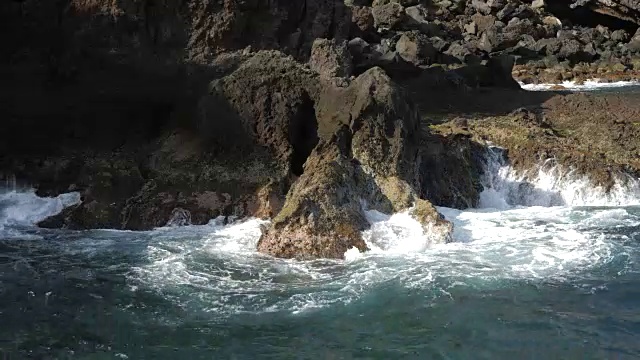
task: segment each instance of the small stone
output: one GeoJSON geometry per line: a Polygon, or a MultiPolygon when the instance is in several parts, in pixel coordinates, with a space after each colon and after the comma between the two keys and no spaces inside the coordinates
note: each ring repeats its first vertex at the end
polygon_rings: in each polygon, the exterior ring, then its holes
{"type": "Polygon", "coordinates": [[[562,27],[562,23],[557,17],[551,16],[545,16],[547,17],[543,18],[542,22],[546,25],[558,27],[562,27]]]}
{"type": "Polygon", "coordinates": [[[539,9],[545,7],[545,5],[546,5],[544,0],[534,0],[531,5],[532,8],[535,9],[539,9]]]}
{"type": "Polygon", "coordinates": [[[477,31],[477,26],[475,22],[472,22],[464,26],[466,33],[470,34],[475,35],[477,31]]]}

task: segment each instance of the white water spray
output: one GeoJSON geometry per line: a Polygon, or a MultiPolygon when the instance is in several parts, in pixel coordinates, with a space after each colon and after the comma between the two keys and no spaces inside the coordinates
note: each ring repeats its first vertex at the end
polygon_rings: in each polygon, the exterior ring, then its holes
{"type": "Polygon", "coordinates": [[[66,207],[80,203],[80,194],[76,192],[62,194],[54,198],[43,198],[36,195],[34,190],[24,191],[11,190],[0,194],[0,229],[9,226],[29,226],[59,213],[66,207]]]}
{"type": "Polygon", "coordinates": [[[625,174],[618,175],[612,188],[608,191],[600,186],[594,186],[590,179],[571,170],[557,164],[554,160],[550,159],[540,164],[528,174],[524,174],[515,170],[504,158],[502,149],[493,147],[487,150],[485,175],[483,181],[485,189],[480,195],[480,208],[507,209],[517,206],[626,206],[640,204],[640,180],[625,174]]]}

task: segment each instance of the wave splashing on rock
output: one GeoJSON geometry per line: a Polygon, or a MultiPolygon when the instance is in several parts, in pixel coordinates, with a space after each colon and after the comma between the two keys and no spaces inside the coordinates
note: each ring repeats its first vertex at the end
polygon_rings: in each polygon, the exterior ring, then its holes
{"type": "Polygon", "coordinates": [[[28,226],[33,225],[42,220],[50,216],[60,213],[65,208],[80,203],[81,200],[79,192],[72,192],[49,198],[37,196],[34,190],[24,191],[14,190],[3,192],[0,189],[0,229],[8,225],[28,226]]]}
{"type": "Polygon", "coordinates": [[[517,171],[504,159],[503,150],[499,148],[488,148],[486,159],[487,163],[483,184],[485,189],[480,196],[480,208],[508,209],[518,206],[625,206],[640,204],[640,180],[623,173],[618,174],[611,188],[607,189],[602,186],[596,186],[588,177],[578,174],[572,170],[557,164],[553,159],[549,159],[539,164],[537,168],[527,173],[517,171]]]}
{"type": "Polygon", "coordinates": [[[414,289],[428,290],[435,298],[459,286],[489,289],[501,288],[514,280],[561,280],[584,274],[618,260],[626,250],[617,240],[603,235],[603,221],[612,226],[637,226],[640,218],[635,209],[586,209],[563,207],[546,208],[532,207],[502,211],[438,208],[454,226],[453,243],[433,244],[422,236],[422,227],[405,212],[390,216],[367,212],[373,226],[364,235],[371,252],[348,251],[344,260],[331,259],[302,261],[272,258],[254,251],[264,221],[252,220],[225,226],[215,222],[203,227],[164,228],[148,233],[150,237],[142,263],[132,269],[127,281],[135,291],[153,291],[184,307],[201,309],[224,317],[242,314],[275,313],[283,312],[295,314],[362,301],[372,291],[397,284],[414,289]]]}

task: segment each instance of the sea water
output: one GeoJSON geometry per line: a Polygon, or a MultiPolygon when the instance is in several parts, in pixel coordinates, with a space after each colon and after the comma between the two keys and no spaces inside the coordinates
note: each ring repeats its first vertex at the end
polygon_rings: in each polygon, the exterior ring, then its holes
{"type": "Polygon", "coordinates": [[[54,198],[39,198],[30,190],[4,190],[0,195],[0,359],[377,359],[406,358],[425,359],[633,359],[640,358],[640,199],[637,179],[621,176],[612,193],[606,193],[585,179],[548,162],[527,178],[502,161],[498,148],[488,152],[485,185],[479,209],[438,208],[455,226],[452,243],[433,245],[421,226],[405,212],[391,215],[367,211],[372,227],[363,234],[372,251],[362,254],[350,249],[343,260],[294,261],[270,258],[254,251],[266,220],[246,219],[227,225],[219,218],[204,226],[165,227],[146,232],[102,230],[80,231],[39,229],[32,224],[80,201],[78,194],[67,194],[54,198]]]}

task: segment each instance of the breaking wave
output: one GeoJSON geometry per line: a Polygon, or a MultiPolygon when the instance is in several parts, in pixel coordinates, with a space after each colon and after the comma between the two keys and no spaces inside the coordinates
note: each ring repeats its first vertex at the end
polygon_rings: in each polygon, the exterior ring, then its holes
{"type": "Polygon", "coordinates": [[[14,189],[10,191],[0,192],[0,231],[6,227],[27,226],[33,225],[42,220],[59,213],[66,207],[80,203],[80,194],[76,192],[62,194],[56,197],[46,198],[37,196],[34,190],[29,190],[23,191],[14,189]]]}
{"type": "Polygon", "coordinates": [[[593,91],[605,89],[612,89],[640,85],[640,82],[636,81],[601,82],[598,78],[592,80],[588,80],[581,84],[579,84],[574,81],[565,81],[559,84],[529,84],[519,83],[522,89],[530,91],[547,91],[551,90],[572,91],[593,91]]]}
{"type": "Polygon", "coordinates": [[[534,176],[520,173],[504,160],[503,151],[498,148],[488,148],[486,159],[486,170],[483,183],[485,190],[481,193],[480,202],[480,208],[508,209],[517,206],[627,206],[640,204],[640,180],[625,174],[619,174],[612,188],[608,191],[600,186],[596,186],[585,176],[578,175],[573,171],[558,165],[551,159],[539,165],[534,176]]]}
{"type": "Polygon", "coordinates": [[[542,166],[537,178],[529,181],[519,177],[502,159],[497,148],[490,152],[481,204],[484,208],[463,210],[440,207],[439,211],[454,224],[453,244],[433,244],[420,224],[406,212],[388,215],[373,211],[366,212],[372,228],[362,233],[371,251],[361,254],[355,249],[345,252],[345,260],[302,261],[274,259],[254,252],[261,230],[267,222],[255,219],[226,226],[213,222],[205,235],[194,234],[187,240],[176,236],[174,231],[196,231],[197,227],[157,230],[154,243],[147,248],[149,263],[136,268],[131,279],[140,286],[148,286],[185,304],[197,300],[209,311],[229,315],[234,314],[270,312],[299,312],[357,301],[373,289],[398,284],[406,288],[427,289],[435,297],[449,294],[455,287],[492,288],[505,286],[514,281],[564,281],[585,275],[614,263],[626,269],[631,267],[631,253],[638,250],[628,246],[629,240],[638,236],[634,231],[640,224],[640,208],[626,205],[638,203],[637,180],[631,179],[608,195],[603,189],[593,188],[585,179],[561,172],[558,168],[542,166]],[[612,235],[610,228],[615,228],[617,233],[632,235],[612,235]]]}

